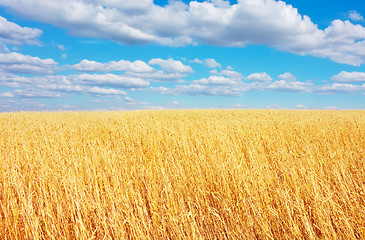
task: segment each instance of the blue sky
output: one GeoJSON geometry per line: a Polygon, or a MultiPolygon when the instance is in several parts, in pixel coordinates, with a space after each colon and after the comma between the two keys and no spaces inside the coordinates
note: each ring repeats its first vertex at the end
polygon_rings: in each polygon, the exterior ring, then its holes
{"type": "Polygon", "coordinates": [[[0,0],[0,111],[101,110],[221,108],[248,108],[327,109],[365,109],[365,8],[363,3],[357,0],[341,1],[288,0],[284,2],[271,0],[206,1],[98,0],[0,0]]]}

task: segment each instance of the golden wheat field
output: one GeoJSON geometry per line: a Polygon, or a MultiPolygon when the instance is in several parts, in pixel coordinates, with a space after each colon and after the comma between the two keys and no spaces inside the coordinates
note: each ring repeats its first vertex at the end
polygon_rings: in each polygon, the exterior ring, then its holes
{"type": "Polygon", "coordinates": [[[172,110],[166,111],[7,113],[0,113],[0,239],[365,239],[365,111],[217,110],[172,110]]]}

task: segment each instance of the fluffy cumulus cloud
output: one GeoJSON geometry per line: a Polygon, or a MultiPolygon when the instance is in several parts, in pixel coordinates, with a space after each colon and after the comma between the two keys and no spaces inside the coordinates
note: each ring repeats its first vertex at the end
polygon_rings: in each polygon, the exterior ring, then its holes
{"type": "Polygon", "coordinates": [[[0,86],[8,87],[17,88],[28,85],[28,84],[32,83],[31,79],[25,77],[19,76],[13,74],[0,72],[0,86]]]}
{"type": "Polygon", "coordinates": [[[205,65],[210,68],[220,68],[221,66],[222,65],[219,63],[214,59],[207,58],[209,59],[205,59],[204,62],[205,65]]]}
{"type": "Polygon", "coordinates": [[[33,57],[28,55],[24,55],[16,52],[9,53],[0,53],[0,70],[4,72],[22,74],[54,74],[56,70],[57,64],[54,60],[50,59],[41,59],[37,57],[33,57]]]}
{"type": "Polygon", "coordinates": [[[40,43],[36,40],[42,33],[42,31],[38,29],[34,28],[22,27],[18,25],[15,23],[9,21],[3,17],[0,16],[0,43],[5,44],[12,44],[16,45],[27,44],[38,44],[40,43]]]}
{"type": "Polygon", "coordinates": [[[181,79],[187,76],[187,74],[183,73],[175,72],[169,73],[162,71],[158,70],[150,73],[137,73],[129,72],[125,74],[126,76],[134,78],[139,78],[143,79],[147,81],[166,82],[182,82],[185,80],[181,79]]]}
{"type": "Polygon", "coordinates": [[[226,85],[230,86],[235,85],[242,83],[239,79],[232,78],[221,76],[211,76],[208,78],[206,78],[198,80],[193,81],[194,84],[212,85],[226,85]]]}
{"type": "Polygon", "coordinates": [[[248,81],[256,81],[263,82],[272,81],[272,78],[265,72],[261,72],[263,73],[255,73],[251,74],[245,78],[248,81]]]}
{"type": "Polygon", "coordinates": [[[128,89],[137,89],[149,87],[150,82],[142,79],[126,77],[112,74],[87,74],[69,75],[65,76],[61,75],[53,75],[25,77],[16,75],[9,73],[0,73],[0,87],[6,87],[15,88],[15,90],[6,92],[1,95],[1,97],[9,96],[18,97],[61,97],[71,93],[82,94],[86,94],[107,95],[112,96],[125,95],[127,93],[117,88],[128,89]]]}
{"type": "Polygon", "coordinates": [[[221,96],[240,96],[244,90],[243,88],[227,86],[214,86],[202,84],[192,83],[194,84],[186,85],[177,85],[177,86],[173,88],[159,87],[153,87],[149,89],[152,91],[157,92],[161,94],[168,95],[182,95],[205,96],[212,96],[216,95],[221,96]]]}
{"type": "MultiPolygon", "coordinates": [[[[135,2],[107,0],[102,1],[90,0],[68,0],[68,5],[62,1],[49,0],[41,6],[37,5],[42,1],[28,0],[2,0],[2,3],[27,16],[53,23],[68,28],[72,33],[84,36],[101,37],[124,43],[151,43],[172,44],[190,38],[202,43],[218,45],[241,46],[248,44],[265,44],[299,54],[309,54],[321,57],[327,57],[335,61],[357,65],[362,64],[365,59],[365,29],[360,25],[354,25],[348,21],[335,20],[326,30],[320,30],[306,17],[299,16],[296,9],[284,3],[271,0],[242,0],[233,6],[222,0],[213,0],[209,2],[192,2],[188,5],[181,2],[171,2],[165,7],[155,6],[151,0],[139,0],[135,2]],[[38,11],[48,9],[43,16],[36,16],[31,12],[25,12],[12,3],[24,4],[24,9],[38,11]],[[69,10],[70,6],[74,6],[74,13],[69,10]],[[249,26],[245,21],[250,21],[253,26],[249,26]],[[166,21],[169,17],[177,21],[166,21]],[[60,11],[54,10],[56,6],[60,7],[60,11]],[[97,17],[91,17],[89,10],[97,17]]],[[[124,90],[152,91],[170,95],[206,95],[239,96],[248,91],[271,91],[326,94],[347,93],[356,93],[365,94],[365,73],[343,71],[331,78],[332,83],[324,85],[314,85],[311,81],[301,82],[289,72],[279,75],[277,80],[273,80],[267,72],[253,73],[246,77],[229,66],[225,69],[213,58],[202,60],[196,59],[190,62],[206,65],[209,69],[210,76],[189,81],[183,79],[194,72],[193,68],[178,60],[157,58],[152,59],[147,63],[140,60],[134,61],[122,60],[103,63],[84,59],[80,63],[70,66],[64,66],[68,70],[76,70],[72,75],[56,75],[59,64],[52,59],[44,59],[9,51],[5,44],[35,44],[42,32],[37,29],[21,27],[0,17],[0,46],[4,51],[0,52],[0,87],[7,87],[0,92],[1,101],[12,99],[62,97],[71,93],[101,96],[123,96],[127,94],[124,90]],[[158,82],[179,82],[178,86],[168,83],[161,86],[158,82]]],[[[126,96],[126,102],[131,105],[144,105],[126,96]]],[[[60,50],[65,51],[63,45],[57,45],[60,50]]]]}
{"type": "Polygon", "coordinates": [[[94,94],[105,95],[126,95],[126,93],[125,92],[121,90],[115,89],[110,88],[108,89],[97,87],[93,87],[91,88],[87,91],[94,94]]]}
{"type": "Polygon", "coordinates": [[[318,45],[314,48],[307,50],[302,51],[298,51],[298,53],[307,54],[320,57],[327,57],[336,62],[341,63],[349,64],[357,66],[362,65],[365,61],[365,28],[360,25],[355,25],[348,21],[334,20],[330,26],[323,31],[324,36],[320,40],[318,45]]]}
{"type": "Polygon", "coordinates": [[[117,61],[119,62],[113,61],[111,61],[107,63],[102,63],[94,61],[85,60],[80,61],[82,62],[72,66],[72,68],[78,71],[83,72],[106,72],[115,71],[140,72],[152,72],[154,69],[150,66],[144,62],[139,60],[132,62],[123,60],[117,61]]]}
{"type": "MultiPolygon", "coordinates": [[[[66,29],[72,34],[80,36],[106,39],[125,44],[143,44],[156,43],[175,46],[191,44],[205,44],[223,46],[234,46],[243,47],[249,44],[266,45],[280,50],[302,55],[310,55],[330,59],[336,62],[357,65],[365,63],[365,27],[347,21],[335,20],[326,29],[321,29],[307,16],[301,15],[296,8],[282,1],[268,0],[239,0],[235,5],[223,0],[201,1],[192,1],[186,4],[181,1],[171,1],[164,7],[155,5],[152,0],[140,0],[136,1],[122,0],[104,0],[100,1],[92,0],[50,0],[46,1],[32,0],[2,0],[0,4],[10,8],[22,16],[56,25],[66,29]]],[[[17,32],[26,32],[26,34],[21,34],[21,38],[13,37],[5,41],[32,41],[40,34],[39,30],[13,26],[15,36],[17,32]]],[[[353,21],[362,19],[361,15],[354,11],[350,15],[353,21]]],[[[8,25],[7,19],[1,19],[2,25],[8,25]]]]}
{"type": "Polygon", "coordinates": [[[59,70],[66,69],[73,69],[81,73],[70,75],[64,75],[56,74],[57,64],[53,59],[43,59],[13,52],[9,53],[0,54],[0,87],[16,88],[15,90],[9,91],[3,91],[0,98],[42,97],[61,97],[70,94],[93,94],[99,96],[115,96],[126,95],[126,92],[119,89],[140,90],[149,86],[151,81],[161,82],[166,81],[184,81],[180,79],[195,71],[189,66],[185,65],[181,62],[170,59],[165,60],[158,58],[150,60],[150,64],[159,65],[162,70],[158,70],[146,63],[139,60],[132,62],[124,60],[102,63],[88,60],[84,60],[77,64],[70,66],[61,66],[59,70]],[[114,71],[121,71],[121,74],[109,73],[114,71]],[[25,76],[21,74],[31,74],[34,76],[25,76]]]}
{"type": "Polygon", "coordinates": [[[112,74],[80,74],[75,77],[75,78],[83,83],[85,83],[91,85],[122,88],[142,88],[146,87],[150,84],[149,81],[144,80],[144,79],[128,77],[112,74]]]}
{"type": "Polygon", "coordinates": [[[283,74],[280,74],[278,77],[279,79],[287,82],[292,82],[296,81],[296,77],[294,76],[289,72],[283,74]]]}
{"type": "Polygon", "coordinates": [[[82,60],[81,62],[69,67],[80,72],[91,73],[105,73],[115,71],[120,71],[124,72],[121,76],[134,79],[142,79],[146,81],[172,82],[177,81],[182,81],[181,79],[185,77],[189,74],[194,72],[191,66],[185,65],[180,61],[175,60],[170,58],[166,60],[159,58],[152,59],[147,63],[139,60],[132,62],[124,60],[117,61],[111,61],[106,63],[102,63],[94,61],[86,60],[82,60]],[[161,70],[158,70],[151,66],[156,66],[156,65],[160,66],[161,70]]]}
{"type": "Polygon", "coordinates": [[[86,60],[70,67],[82,73],[71,75],[55,75],[57,64],[53,59],[42,59],[17,53],[0,54],[0,86],[14,88],[15,90],[1,92],[0,97],[3,99],[31,97],[62,97],[70,93],[83,94],[92,94],[98,96],[119,96],[128,94],[120,89],[151,91],[169,95],[207,95],[238,96],[249,91],[271,91],[326,94],[347,93],[365,93],[365,73],[359,72],[349,72],[343,71],[331,78],[333,83],[322,85],[314,85],[311,81],[303,82],[299,81],[289,72],[279,75],[278,80],[274,80],[265,72],[253,73],[246,77],[229,67],[219,71],[215,69],[209,71],[209,77],[191,81],[179,81],[185,83],[171,87],[158,86],[158,82],[181,80],[189,74],[194,72],[191,67],[173,59],[166,60],[158,58],[153,59],[146,63],[142,61],[136,61],[132,62],[124,60],[102,63],[86,60]],[[124,71],[119,75],[105,72],[124,71]],[[149,65],[158,65],[162,70],[158,70],[149,65]],[[35,75],[29,76],[16,75],[25,73],[35,75]],[[153,82],[153,87],[147,88],[153,82]]]}
{"type": "Polygon", "coordinates": [[[27,89],[17,89],[11,92],[14,96],[14,97],[19,99],[20,98],[58,98],[63,97],[66,95],[64,93],[60,92],[51,91],[40,89],[31,88],[27,89]]]}
{"type": "Polygon", "coordinates": [[[317,87],[313,90],[317,93],[322,94],[326,94],[345,93],[359,93],[357,92],[364,93],[365,91],[365,84],[361,85],[352,84],[346,83],[332,83],[334,84],[330,84],[322,86],[315,86],[317,87]]]}
{"type": "Polygon", "coordinates": [[[239,96],[248,91],[275,91],[286,92],[307,93],[317,91],[320,89],[316,89],[313,83],[309,81],[305,82],[296,81],[296,79],[291,73],[286,73],[279,76],[279,80],[273,82],[269,75],[265,73],[254,73],[244,79],[250,79],[246,82],[243,82],[243,75],[238,76],[238,73],[231,70],[224,70],[220,72],[213,70],[209,72],[212,74],[210,77],[192,81],[190,84],[182,85],[178,85],[172,88],[162,87],[151,87],[150,89],[153,91],[168,95],[211,95],[234,96],[239,96]],[[230,74],[221,74],[226,71],[230,74]]]}
{"type": "Polygon", "coordinates": [[[343,71],[338,74],[331,77],[331,79],[333,83],[326,84],[321,86],[313,86],[312,91],[318,94],[329,94],[344,93],[357,94],[355,93],[365,94],[365,73],[361,72],[349,72],[343,71]]]}
{"type": "Polygon", "coordinates": [[[262,90],[280,91],[283,92],[297,92],[301,93],[310,92],[312,91],[313,84],[310,82],[289,81],[284,80],[279,80],[269,84],[265,84],[261,83],[257,85],[257,89],[262,90]]]}
{"type": "Polygon", "coordinates": [[[62,76],[54,75],[26,77],[7,73],[0,73],[0,86],[30,90],[28,89],[35,89],[39,90],[40,89],[59,91],[73,91],[78,92],[82,91],[82,87],[80,85],[78,81],[73,80],[74,76],[62,76]]]}
{"type": "Polygon", "coordinates": [[[354,84],[362,81],[361,74],[358,76],[353,76],[353,80],[348,80],[350,78],[345,78],[346,80],[341,80],[338,76],[332,79],[334,83],[332,83],[325,85],[316,85],[310,81],[301,82],[297,80],[295,76],[288,72],[278,76],[278,80],[274,80],[266,73],[253,73],[247,77],[244,78],[241,74],[232,70],[223,70],[219,73],[216,69],[210,71],[211,76],[190,82],[184,85],[177,85],[174,87],[151,87],[150,90],[165,95],[192,95],[197,96],[210,95],[233,96],[239,96],[246,92],[276,91],[280,92],[299,93],[333,94],[342,93],[356,93],[365,94],[365,84],[354,84]]]}
{"type": "Polygon", "coordinates": [[[223,70],[219,72],[216,70],[212,70],[211,69],[210,74],[215,75],[219,75],[227,77],[234,79],[238,79],[239,80],[243,79],[243,75],[240,73],[236,71],[226,69],[224,70],[223,70]]]}
{"type": "Polygon", "coordinates": [[[154,58],[156,59],[151,59],[148,63],[151,65],[158,65],[165,71],[169,73],[192,73],[193,71],[194,70],[190,67],[192,66],[184,65],[181,61],[177,61],[170,58],[166,60],[164,60],[160,58],[154,58]]]}
{"type": "Polygon", "coordinates": [[[342,83],[358,83],[365,82],[365,73],[363,72],[349,72],[343,71],[338,74],[332,77],[331,80],[335,82],[342,83]]]}

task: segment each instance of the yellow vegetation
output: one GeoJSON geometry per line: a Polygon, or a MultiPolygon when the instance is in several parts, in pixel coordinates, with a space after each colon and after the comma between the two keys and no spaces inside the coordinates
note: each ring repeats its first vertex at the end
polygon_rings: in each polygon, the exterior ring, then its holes
{"type": "Polygon", "coordinates": [[[184,111],[80,112],[40,113],[0,113],[0,239],[229,239],[365,239],[365,111],[286,111],[244,110],[188,110],[184,111]]]}

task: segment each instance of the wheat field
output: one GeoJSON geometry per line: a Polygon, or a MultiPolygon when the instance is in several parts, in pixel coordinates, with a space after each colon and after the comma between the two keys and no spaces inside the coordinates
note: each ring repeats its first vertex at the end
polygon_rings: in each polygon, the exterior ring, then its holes
{"type": "Polygon", "coordinates": [[[24,112],[0,114],[0,239],[365,239],[365,111],[358,110],[346,111],[242,110],[167,110],[162,111],[80,112],[24,112]]]}

